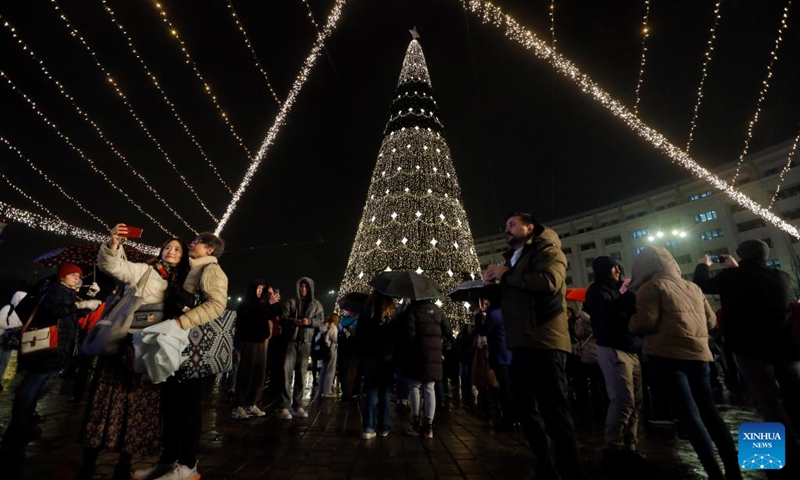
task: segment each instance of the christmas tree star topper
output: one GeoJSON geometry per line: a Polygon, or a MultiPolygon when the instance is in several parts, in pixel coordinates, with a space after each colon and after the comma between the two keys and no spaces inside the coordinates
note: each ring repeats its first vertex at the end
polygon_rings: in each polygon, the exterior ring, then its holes
{"type": "Polygon", "coordinates": [[[420,38],[420,36],[416,29],[416,26],[413,27],[413,28],[409,30],[409,32],[412,36],[412,40],[416,40],[420,38]]]}

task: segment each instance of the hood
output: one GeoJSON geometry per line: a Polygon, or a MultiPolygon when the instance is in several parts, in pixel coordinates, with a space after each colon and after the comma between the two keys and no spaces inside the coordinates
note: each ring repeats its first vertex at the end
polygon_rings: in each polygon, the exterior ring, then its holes
{"type": "Polygon", "coordinates": [[[611,270],[614,266],[618,266],[620,264],[616,260],[608,256],[601,256],[594,259],[592,266],[595,283],[614,288],[619,288],[621,285],[621,281],[615,280],[611,274],[611,270]]]}
{"type": "Polygon", "coordinates": [[[315,288],[313,279],[306,277],[301,277],[296,283],[296,298],[300,300],[301,296],[299,290],[300,283],[304,282],[308,283],[309,287],[309,296],[312,300],[315,299],[315,288]]]}
{"type": "Polygon", "coordinates": [[[637,288],[652,278],[656,276],[677,278],[681,277],[680,267],[667,249],[659,246],[647,246],[641,252],[634,261],[632,268],[632,278],[628,289],[635,292],[637,288]]]}
{"type": "Polygon", "coordinates": [[[266,291],[266,286],[267,284],[265,280],[256,278],[250,280],[247,287],[246,294],[247,299],[251,301],[258,301],[257,292],[257,287],[260,285],[264,285],[266,291]]]}
{"type": "Polygon", "coordinates": [[[534,230],[532,238],[528,242],[534,241],[537,237],[542,239],[545,242],[554,244],[557,248],[561,249],[561,242],[558,236],[557,232],[541,224],[536,224],[534,230]]]}
{"type": "Polygon", "coordinates": [[[10,304],[15,307],[19,304],[19,303],[27,294],[27,292],[23,291],[18,291],[13,294],[10,304]]]}

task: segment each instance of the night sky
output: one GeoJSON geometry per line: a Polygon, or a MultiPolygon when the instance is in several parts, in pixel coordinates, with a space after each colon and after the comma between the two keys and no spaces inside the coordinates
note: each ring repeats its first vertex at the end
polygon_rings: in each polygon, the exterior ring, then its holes
{"type": "MultiPolygon", "coordinates": [[[[659,154],[543,62],[462,10],[460,0],[349,0],[340,21],[280,133],[222,235],[228,246],[221,262],[231,281],[231,295],[241,294],[249,277],[264,277],[287,293],[292,291],[296,277],[316,278],[318,297],[331,300],[326,291],[338,288],[360,217],[411,27],[418,29],[475,238],[496,233],[505,213],[523,209],[546,221],[605,205],[688,177],[686,172],[659,154]]],[[[181,216],[199,230],[214,230],[215,224],[133,120],[83,46],[70,35],[48,0],[19,0],[0,3],[1,14],[120,151],[181,216]]],[[[785,2],[725,0],[692,149],[693,159],[710,168],[736,159],[741,151],[785,2]]],[[[278,109],[223,0],[169,0],[162,3],[196,63],[248,148],[256,152],[278,109]]],[[[681,147],[686,142],[715,1],[652,1],[649,19],[650,32],[639,116],[681,147]]],[[[215,214],[221,216],[230,198],[161,99],[99,2],[67,0],[58,3],[126,94],[132,105],[183,175],[215,214]]],[[[107,0],[145,60],[223,178],[235,189],[249,162],[210,101],[150,1],[107,0]]],[[[555,22],[557,48],[624,104],[632,106],[640,61],[643,0],[556,1],[555,22]]],[[[121,222],[145,228],[145,243],[160,244],[167,236],[90,169],[0,77],[0,133],[108,225],[121,222]]],[[[175,234],[192,234],[134,177],[4,29],[0,33],[0,68],[89,157],[146,210],[175,234]]],[[[262,1],[233,0],[233,5],[279,97],[285,97],[316,35],[302,0],[262,1]]],[[[791,10],[770,89],[750,147],[750,152],[795,137],[800,119],[800,96],[790,93],[800,82],[800,14],[791,10]]],[[[76,241],[10,224],[0,238],[0,261],[5,275],[34,278],[32,259],[49,250],[76,241]]],[[[67,221],[94,231],[103,228],[59,195],[4,146],[0,144],[0,172],[67,221]]],[[[494,1],[541,37],[550,40],[549,1],[494,1]]],[[[39,209],[2,183],[0,200],[34,212],[39,209]]],[[[323,24],[334,1],[308,0],[318,24],[323,24]]]]}

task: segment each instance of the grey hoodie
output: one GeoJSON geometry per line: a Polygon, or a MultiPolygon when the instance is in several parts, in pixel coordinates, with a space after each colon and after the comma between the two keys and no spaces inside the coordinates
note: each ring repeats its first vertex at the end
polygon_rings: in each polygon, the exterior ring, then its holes
{"type": "Polygon", "coordinates": [[[314,281],[308,277],[302,277],[296,283],[296,298],[290,299],[283,306],[282,321],[283,327],[283,331],[289,340],[293,341],[309,343],[313,341],[314,332],[324,323],[324,310],[320,302],[314,298],[315,290],[314,281]],[[300,284],[305,281],[309,287],[308,305],[301,305],[300,284]],[[310,319],[310,325],[299,327],[294,324],[294,320],[303,317],[310,319]],[[302,315],[303,308],[306,315],[302,315]]]}

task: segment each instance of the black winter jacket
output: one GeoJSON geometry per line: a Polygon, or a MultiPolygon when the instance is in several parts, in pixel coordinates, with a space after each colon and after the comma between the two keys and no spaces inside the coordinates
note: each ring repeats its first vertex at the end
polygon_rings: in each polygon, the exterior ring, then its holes
{"type": "Polygon", "coordinates": [[[442,380],[443,372],[442,366],[443,360],[443,336],[452,337],[450,326],[441,309],[430,301],[415,301],[401,315],[402,322],[406,329],[406,338],[408,342],[408,377],[423,382],[429,382],[442,380]]]}
{"type": "Polygon", "coordinates": [[[765,360],[800,361],[800,350],[794,336],[790,302],[793,297],[791,290],[791,280],[786,272],[768,268],[763,261],[753,260],[743,260],[738,268],[728,268],[721,271],[714,277],[710,278],[710,268],[704,264],[697,265],[694,275],[694,281],[707,294],[719,294],[722,308],[722,319],[725,335],[725,345],[733,351],[742,355],[765,360]]]}
{"type": "Polygon", "coordinates": [[[611,268],[618,264],[611,257],[602,256],[595,259],[593,263],[593,269],[595,281],[587,290],[584,309],[590,316],[593,333],[598,345],[624,351],[630,353],[640,353],[642,346],[642,338],[628,331],[628,323],[632,315],[636,313],[634,294],[628,291],[623,295],[618,292],[622,284],[611,276],[611,268]]]}

